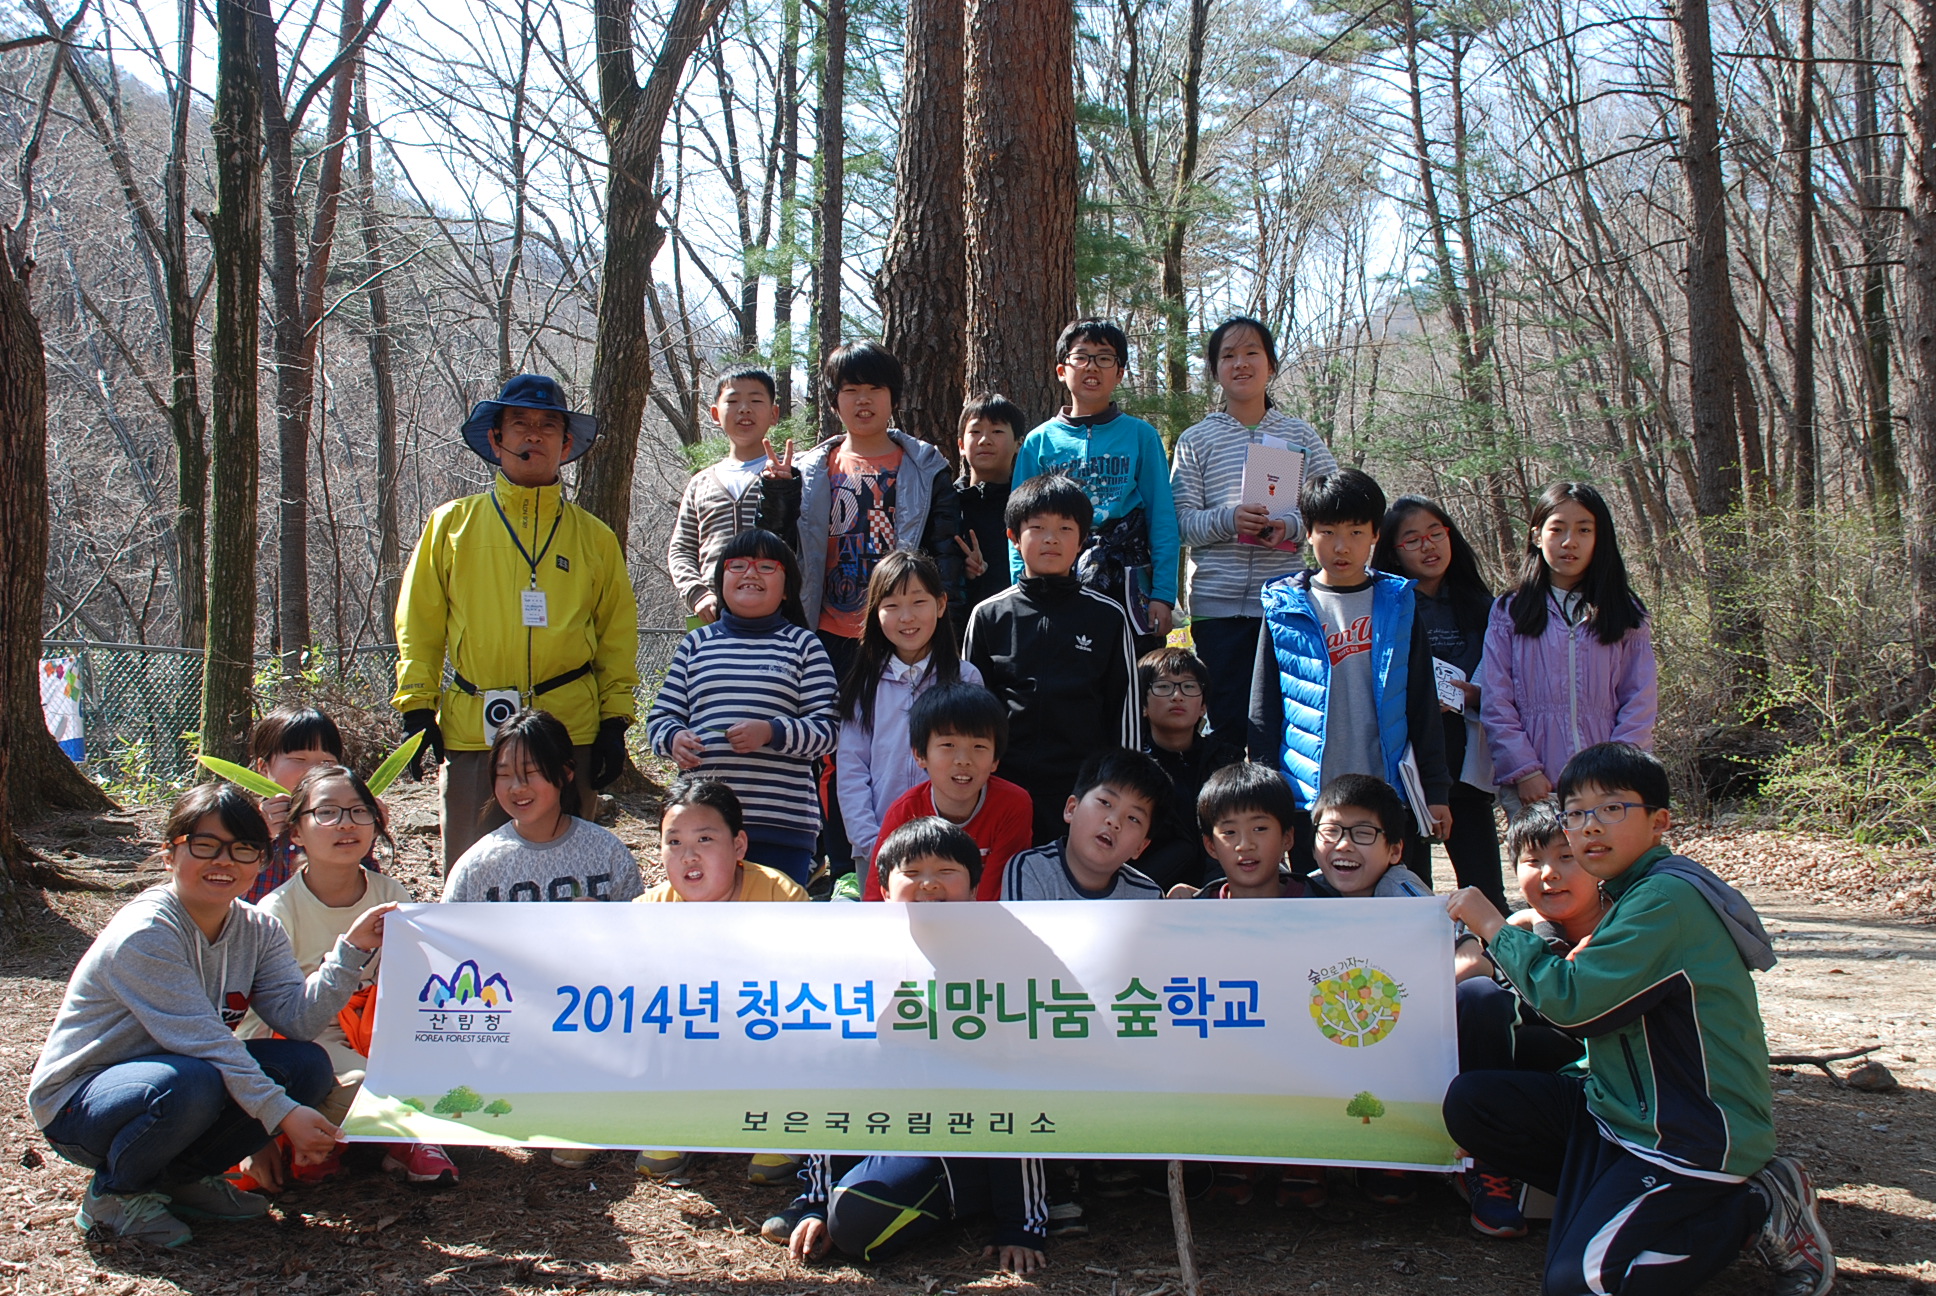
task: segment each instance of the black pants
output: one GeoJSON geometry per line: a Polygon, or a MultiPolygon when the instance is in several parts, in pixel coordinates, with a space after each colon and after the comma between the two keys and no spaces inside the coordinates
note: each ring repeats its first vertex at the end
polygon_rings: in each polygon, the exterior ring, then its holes
{"type": "Polygon", "coordinates": [[[942,1158],[905,1156],[835,1157],[830,1168],[835,1179],[827,1206],[827,1223],[832,1246],[843,1254],[870,1261],[893,1255],[934,1232],[946,1220],[983,1213],[991,1210],[990,1173],[996,1162],[985,1158],[942,1158]]]}
{"type": "Polygon", "coordinates": [[[1578,1059],[1584,1052],[1584,1044],[1550,1024],[1508,988],[1489,977],[1471,977],[1456,986],[1457,1035],[1460,1071],[1516,1070],[1554,1072],[1578,1059]]]}
{"type": "Polygon", "coordinates": [[[1604,1136],[1588,1109],[1582,1080],[1521,1071],[1480,1071],[1459,1074],[1447,1092],[1442,1109],[1449,1134],[1475,1159],[1554,1195],[1556,1202],[1542,1283],[1544,1296],[1677,1296],[1691,1291],[1733,1262],[1767,1217],[1767,1203],[1759,1191],[1746,1183],[1720,1182],[1674,1171],[1639,1157],[1604,1136]]]}
{"type": "Polygon", "coordinates": [[[1193,620],[1190,627],[1196,654],[1208,669],[1207,713],[1212,738],[1243,748],[1247,746],[1249,704],[1259,632],[1263,621],[1258,617],[1222,617],[1193,620]]]}
{"type": "Polygon", "coordinates": [[[1459,886],[1478,888],[1502,914],[1509,912],[1502,881],[1501,851],[1494,813],[1494,797],[1465,783],[1455,782],[1450,792],[1449,803],[1453,819],[1452,831],[1444,846],[1459,886]]]}

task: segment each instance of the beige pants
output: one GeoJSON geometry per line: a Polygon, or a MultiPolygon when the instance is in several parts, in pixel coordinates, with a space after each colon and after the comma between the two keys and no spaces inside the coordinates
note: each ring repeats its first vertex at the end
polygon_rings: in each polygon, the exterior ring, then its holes
{"type": "MultiPolygon", "coordinates": [[[[440,773],[443,866],[445,874],[472,844],[509,820],[494,798],[489,750],[479,751],[449,751],[440,773]]],[[[589,820],[596,810],[597,795],[590,785],[591,746],[575,746],[573,750],[578,784],[581,791],[581,815],[589,820]]]]}

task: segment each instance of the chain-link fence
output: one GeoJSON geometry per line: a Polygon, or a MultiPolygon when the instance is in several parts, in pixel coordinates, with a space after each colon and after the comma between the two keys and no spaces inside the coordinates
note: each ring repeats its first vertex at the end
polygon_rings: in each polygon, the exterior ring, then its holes
{"type": "MultiPolygon", "coordinates": [[[[128,779],[179,780],[193,764],[200,718],[203,654],[198,650],[164,646],[69,640],[44,640],[41,659],[70,661],[77,675],[87,764],[112,771],[117,781],[128,779]]],[[[341,653],[332,649],[317,649],[305,663],[304,674],[311,680],[341,685],[376,706],[385,704],[395,687],[397,652],[392,644],[341,653]]],[[[648,628],[640,630],[638,695],[641,715],[651,702],[666,672],[684,628],[648,628]]],[[[267,696],[280,676],[280,662],[264,653],[257,658],[258,695],[267,696]]]]}

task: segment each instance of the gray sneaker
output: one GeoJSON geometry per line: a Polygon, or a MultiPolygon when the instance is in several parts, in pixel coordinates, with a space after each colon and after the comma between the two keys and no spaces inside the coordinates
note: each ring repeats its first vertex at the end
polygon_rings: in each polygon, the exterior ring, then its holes
{"type": "Polygon", "coordinates": [[[265,1196],[242,1191],[223,1176],[210,1176],[199,1179],[161,1186],[160,1192],[168,1198],[172,1213],[186,1218],[219,1221],[242,1221],[259,1219],[267,1215],[269,1203],[265,1196]]]}
{"type": "Polygon", "coordinates": [[[1836,1268],[1830,1240],[1818,1215],[1816,1193],[1808,1176],[1798,1160],[1778,1155],[1749,1180],[1769,1199],[1769,1215],[1753,1246],[1757,1255],[1776,1276],[1775,1290],[1779,1296],[1822,1296],[1832,1287],[1836,1268]]]}
{"type": "Polygon", "coordinates": [[[190,1228],[169,1211],[166,1197],[154,1192],[131,1194],[100,1193],[90,1186],[74,1219],[77,1228],[85,1235],[97,1229],[105,1236],[169,1248],[178,1247],[193,1238],[190,1228]]]}

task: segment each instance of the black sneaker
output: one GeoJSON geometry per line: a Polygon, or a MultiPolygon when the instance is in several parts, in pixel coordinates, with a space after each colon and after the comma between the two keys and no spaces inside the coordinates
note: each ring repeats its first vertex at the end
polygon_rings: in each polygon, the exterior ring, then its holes
{"type": "Polygon", "coordinates": [[[1089,1232],[1084,1213],[1084,1209],[1079,1201],[1072,1200],[1051,1204],[1047,1213],[1046,1234],[1050,1237],[1065,1237],[1086,1236],[1089,1232]]]}
{"type": "Polygon", "coordinates": [[[1769,1213],[1762,1230],[1753,1244],[1757,1256],[1775,1273],[1777,1296],[1822,1296],[1832,1287],[1836,1268],[1829,1237],[1818,1215],[1816,1193],[1804,1168],[1793,1158],[1778,1155],[1749,1180],[1769,1199],[1769,1213]]]}

